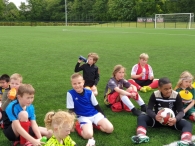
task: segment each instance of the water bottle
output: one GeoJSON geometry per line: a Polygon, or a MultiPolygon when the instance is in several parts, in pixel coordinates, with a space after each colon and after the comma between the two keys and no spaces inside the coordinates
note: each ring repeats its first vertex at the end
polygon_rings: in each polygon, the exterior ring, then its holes
{"type": "Polygon", "coordinates": [[[81,60],[86,63],[89,61],[84,57],[80,55],[79,58],[79,60],[81,60]]]}
{"type": "Polygon", "coordinates": [[[16,97],[16,95],[17,93],[15,88],[13,88],[9,91],[9,95],[8,96],[10,100],[14,100],[16,97]]]}
{"type": "Polygon", "coordinates": [[[144,67],[142,70],[143,76],[142,74],[142,79],[145,79],[146,73],[146,69],[144,67]]]}

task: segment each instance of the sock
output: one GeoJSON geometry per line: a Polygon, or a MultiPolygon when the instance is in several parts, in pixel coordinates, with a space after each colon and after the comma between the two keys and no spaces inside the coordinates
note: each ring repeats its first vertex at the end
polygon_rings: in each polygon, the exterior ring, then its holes
{"type": "Polygon", "coordinates": [[[136,132],[137,130],[137,135],[146,135],[146,128],[141,126],[137,127],[137,128],[136,132]]]}
{"type": "Polygon", "coordinates": [[[184,132],[183,134],[182,132],[181,139],[183,141],[191,142],[192,134],[189,132],[184,132]]]}
{"type": "Polygon", "coordinates": [[[139,106],[143,106],[141,105],[145,104],[143,100],[138,93],[138,100],[135,101],[137,102],[139,106]]]}
{"type": "Polygon", "coordinates": [[[77,121],[75,124],[75,128],[77,132],[81,137],[82,135],[81,136],[82,129],[80,126],[80,123],[77,121]]]}
{"type": "Polygon", "coordinates": [[[129,79],[128,82],[135,86],[136,86],[137,90],[140,90],[141,86],[134,81],[133,79],[129,79]]]}
{"type": "Polygon", "coordinates": [[[121,99],[122,101],[130,110],[134,108],[134,106],[127,96],[123,96],[121,99]]]}
{"type": "Polygon", "coordinates": [[[195,121],[193,116],[192,115],[188,118],[192,121],[195,121]]]}
{"type": "Polygon", "coordinates": [[[153,89],[157,88],[158,86],[158,80],[153,80],[153,81],[149,86],[153,89]]]}
{"type": "Polygon", "coordinates": [[[98,130],[102,130],[100,128],[100,125],[97,125],[93,124],[93,127],[98,130]]]}
{"type": "MultiPolygon", "coordinates": [[[[30,121],[24,122],[20,121],[20,124],[23,129],[28,133],[29,133],[30,121]]],[[[27,141],[25,138],[20,135],[20,144],[25,144],[27,141]]]]}

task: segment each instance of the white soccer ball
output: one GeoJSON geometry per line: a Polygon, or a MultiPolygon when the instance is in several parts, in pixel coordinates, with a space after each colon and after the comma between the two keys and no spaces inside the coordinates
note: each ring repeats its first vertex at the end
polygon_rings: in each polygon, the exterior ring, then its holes
{"type": "Polygon", "coordinates": [[[161,124],[166,125],[167,125],[169,118],[171,118],[175,117],[175,115],[173,111],[169,108],[165,108],[161,109],[159,112],[158,110],[158,114],[159,114],[163,117],[161,121],[160,122],[161,124]]]}

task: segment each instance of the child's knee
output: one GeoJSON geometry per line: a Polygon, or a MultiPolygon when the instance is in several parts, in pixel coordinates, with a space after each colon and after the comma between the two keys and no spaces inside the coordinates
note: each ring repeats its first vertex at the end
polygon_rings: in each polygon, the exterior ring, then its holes
{"type": "Polygon", "coordinates": [[[114,129],[113,125],[111,124],[110,124],[106,127],[105,132],[108,133],[112,133],[114,129]]]}
{"type": "Polygon", "coordinates": [[[21,111],[18,115],[18,120],[21,121],[28,121],[28,113],[25,111],[21,111]]]}
{"type": "Polygon", "coordinates": [[[83,133],[83,135],[82,135],[84,139],[91,139],[93,137],[93,133],[83,133]]]}

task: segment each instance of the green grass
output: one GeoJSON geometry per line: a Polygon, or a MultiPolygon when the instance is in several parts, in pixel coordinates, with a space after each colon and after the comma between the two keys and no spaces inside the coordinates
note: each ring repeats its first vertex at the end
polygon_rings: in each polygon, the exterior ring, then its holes
{"type": "MultiPolygon", "coordinates": [[[[37,121],[40,126],[45,126],[43,121],[45,113],[51,110],[66,109],[66,94],[67,90],[71,89],[70,80],[70,75],[74,72],[74,68],[78,59],[79,55],[87,56],[88,52],[95,52],[99,54],[100,58],[96,65],[100,68],[100,81],[98,85],[99,94],[97,98],[108,119],[113,123],[115,129],[113,133],[109,135],[96,130],[94,136],[95,137],[97,146],[121,146],[134,145],[130,140],[131,135],[135,135],[137,118],[128,112],[115,113],[105,106],[103,102],[104,91],[106,84],[112,73],[113,67],[119,63],[126,67],[126,78],[130,78],[130,73],[132,66],[138,62],[138,56],[144,52],[149,54],[149,64],[153,67],[155,78],[159,78],[165,76],[169,77],[172,82],[174,87],[182,71],[187,70],[195,75],[194,60],[195,53],[194,48],[195,30],[169,29],[170,30],[162,29],[129,28],[111,27],[64,27],[51,27],[0,27],[0,53],[1,57],[0,74],[6,73],[10,75],[17,72],[21,74],[24,78],[23,82],[32,84],[36,90],[34,105],[36,110],[37,121]]],[[[180,132],[166,128],[157,129],[153,128],[148,128],[147,134],[150,138],[150,142],[142,145],[149,146],[159,146],[179,139],[180,132]]],[[[84,146],[87,141],[78,136],[75,131],[71,136],[79,146],[84,146]]],[[[0,134],[0,146],[6,146],[10,145],[9,141],[5,138],[1,129],[0,134]]],[[[152,92],[147,93],[140,93],[146,104],[152,92]]],[[[139,106],[134,102],[136,107],[139,106]]]]}

